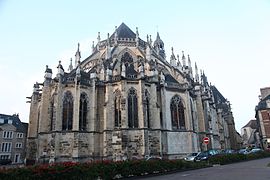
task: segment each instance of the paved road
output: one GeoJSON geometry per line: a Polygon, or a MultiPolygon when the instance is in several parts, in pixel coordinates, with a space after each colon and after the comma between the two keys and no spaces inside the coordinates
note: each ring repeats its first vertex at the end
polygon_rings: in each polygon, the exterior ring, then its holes
{"type": "Polygon", "coordinates": [[[159,176],[149,177],[145,178],[141,178],[139,179],[156,180],[164,180],[162,179],[171,180],[225,180],[270,180],[270,167],[267,167],[267,164],[270,163],[270,158],[263,158],[265,159],[254,160],[245,162],[230,164],[229,165],[217,166],[196,170],[182,172],[171,174],[159,176]]]}

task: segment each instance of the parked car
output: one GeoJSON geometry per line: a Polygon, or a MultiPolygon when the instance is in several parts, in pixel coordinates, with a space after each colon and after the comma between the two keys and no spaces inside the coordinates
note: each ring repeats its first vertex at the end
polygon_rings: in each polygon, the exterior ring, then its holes
{"type": "Polygon", "coordinates": [[[200,153],[194,158],[194,162],[203,161],[207,161],[211,155],[208,151],[205,151],[200,153]]]}
{"type": "Polygon", "coordinates": [[[199,153],[200,152],[196,153],[192,153],[188,155],[188,156],[183,159],[186,161],[194,161],[194,159],[199,153]]]}
{"type": "Polygon", "coordinates": [[[224,149],[223,151],[222,149],[222,154],[233,154],[238,153],[234,150],[230,149],[224,149]]]}
{"type": "Polygon", "coordinates": [[[249,150],[245,148],[243,149],[241,149],[237,152],[240,154],[249,154],[249,150]]]}
{"type": "Polygon", "coordinates": [[[262,152],[263,150],[259,148],[254,148],[250,150],[248,154],[255,153],[262,152]]]}
{"type": "Polygon", "coordinates": [[[145,159],[147,161],[149,161],[152,160],[150,161],[155,160],[162,160],[162,157],[158,156],[146,156],[145,159]]]}
{"type": "Polygon", "coordinates": [[[7,165],[12,163],[13,162],[9,159],[1,159],[0,161],[0,165],[7,165]]]}

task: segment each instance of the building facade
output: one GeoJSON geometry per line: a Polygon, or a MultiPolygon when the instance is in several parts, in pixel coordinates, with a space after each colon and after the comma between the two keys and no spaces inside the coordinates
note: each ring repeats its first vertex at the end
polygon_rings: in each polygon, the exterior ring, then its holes
{"type": "Polygon", "coordinates": [[[243,141],[243,147],[261,147],[261,145],[259,135],[259,130],[258,126],[257,121],[255,118],[254,120],[250,120],[245,126],[241,128],[241,134],[243,141]]]}
{"type": "Polygon", "coordinates": [[[261,147],[264,149],[269,149],[270,147],[270,87],[265,87],[267,88],[261,88],[260,90],[261,94],[260,96],[260,100],[258,104],[255,109],[256,113],[255,115],[259,129],[259,133],[260,137],[261,147]]]}
{"type": "MultiPolygon", "coordinates": [[[[180,158],[188,153],[212,149],[231,148],[231,144],[229,131],[231,119],[233,121],[232,112],[229,120],[223,117],[225,111],[223,106],[218,109],[217,105],[225,105],[227,101],[216,101],[213,90],[214,86],[209,85],[204,73],[199,74],[196,62],[194,71],[191,65],[190,57],[183,54],[180,61],[179,55],[174,54],[173,47],[168,63],[165,52],[164,44],[158,32],[154,43],[148,34],[146,41],[142,40],[137,29],[135,33],[123,23],[103,41],[98,33],[98,43],[92,46],[92,54],[82,61],[79,46],[75,55],[75,64],[71,61],[67,73],[59,61],[57,76],[52,79],[52,69],[46,66],[44,83],[35,83],[33,93],[30,99],[30,122],[28,134],[28,149],[27,158],[42,161],[84,161],[96,159],[105,159],[120,160],[136,158],[142,158],[146,156],[160,156],[171,159],[180,158]],[[211,139],[208,145],[203,144],[202,139],[207,136],[211,139]]],[[[218,98],[221,94],[215,89],[218,94],[218,98]]]]}
{"type": "Polygon", "coordinates": [[[19,116],[15,114],[14,115],[10,115],[0,114],[0,161],[3,160],[9,160],[14,164],[19,163],[23,163],[25,158],[26,152],[26,142],[28,126],[28,123],[22,123],[19,118],[19,116]]]}

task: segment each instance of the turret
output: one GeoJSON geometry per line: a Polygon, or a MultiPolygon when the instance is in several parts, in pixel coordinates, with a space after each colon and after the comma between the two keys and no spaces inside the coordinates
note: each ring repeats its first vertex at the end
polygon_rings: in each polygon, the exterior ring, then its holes
{"type": "Polygon", "coordinates": [[[64,74],[64,69],[62,65],[61,66],[61,61],[59,61],[59,63],[57,67],[58,70],[57,77],[59,80],[59,82],[61,82],[61,78],[64,74]]]}
{"type": "Polygon", "coordinates": [[[157,36],[155,41],[154,44],[154,48],[156,51],[158,55],[160,55],[164,60],[166,57],[165,55],[164,44],[160,37],[158,32],[157,31],[157,36]]]}
{"type": "Polygon", "coordinates": [[[51,82],[52,76],[52,69],[48,68],[48,65],[46,65],[46,68],[44,78],[44,86],[46,86],[51,82]]]}

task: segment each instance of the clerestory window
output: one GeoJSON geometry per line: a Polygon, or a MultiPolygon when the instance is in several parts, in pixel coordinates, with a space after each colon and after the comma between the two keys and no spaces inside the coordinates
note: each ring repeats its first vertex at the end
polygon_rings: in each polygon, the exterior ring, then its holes
{"type": "Polygon", "coordinates": [[[185,118],[184,107],[182,102],[180,96],[175,95],[171,100],[170,107],[171,113],[172,129],[185,129],[185,118]]]}
{"type": "Polygon", "coordinates": [[[133,88],[132,87],[129,91],[128,98],[128,124],[129,128],[138,128],[138,108],[137,97],[136,90],[133,88]]]}
{"type": "Polygon", "coordinates": [[[72,130],[73,116],[73,97],[70,91],[67,91],[64,96],[63,103],[62,121],[62,130],[72,130]]]}

